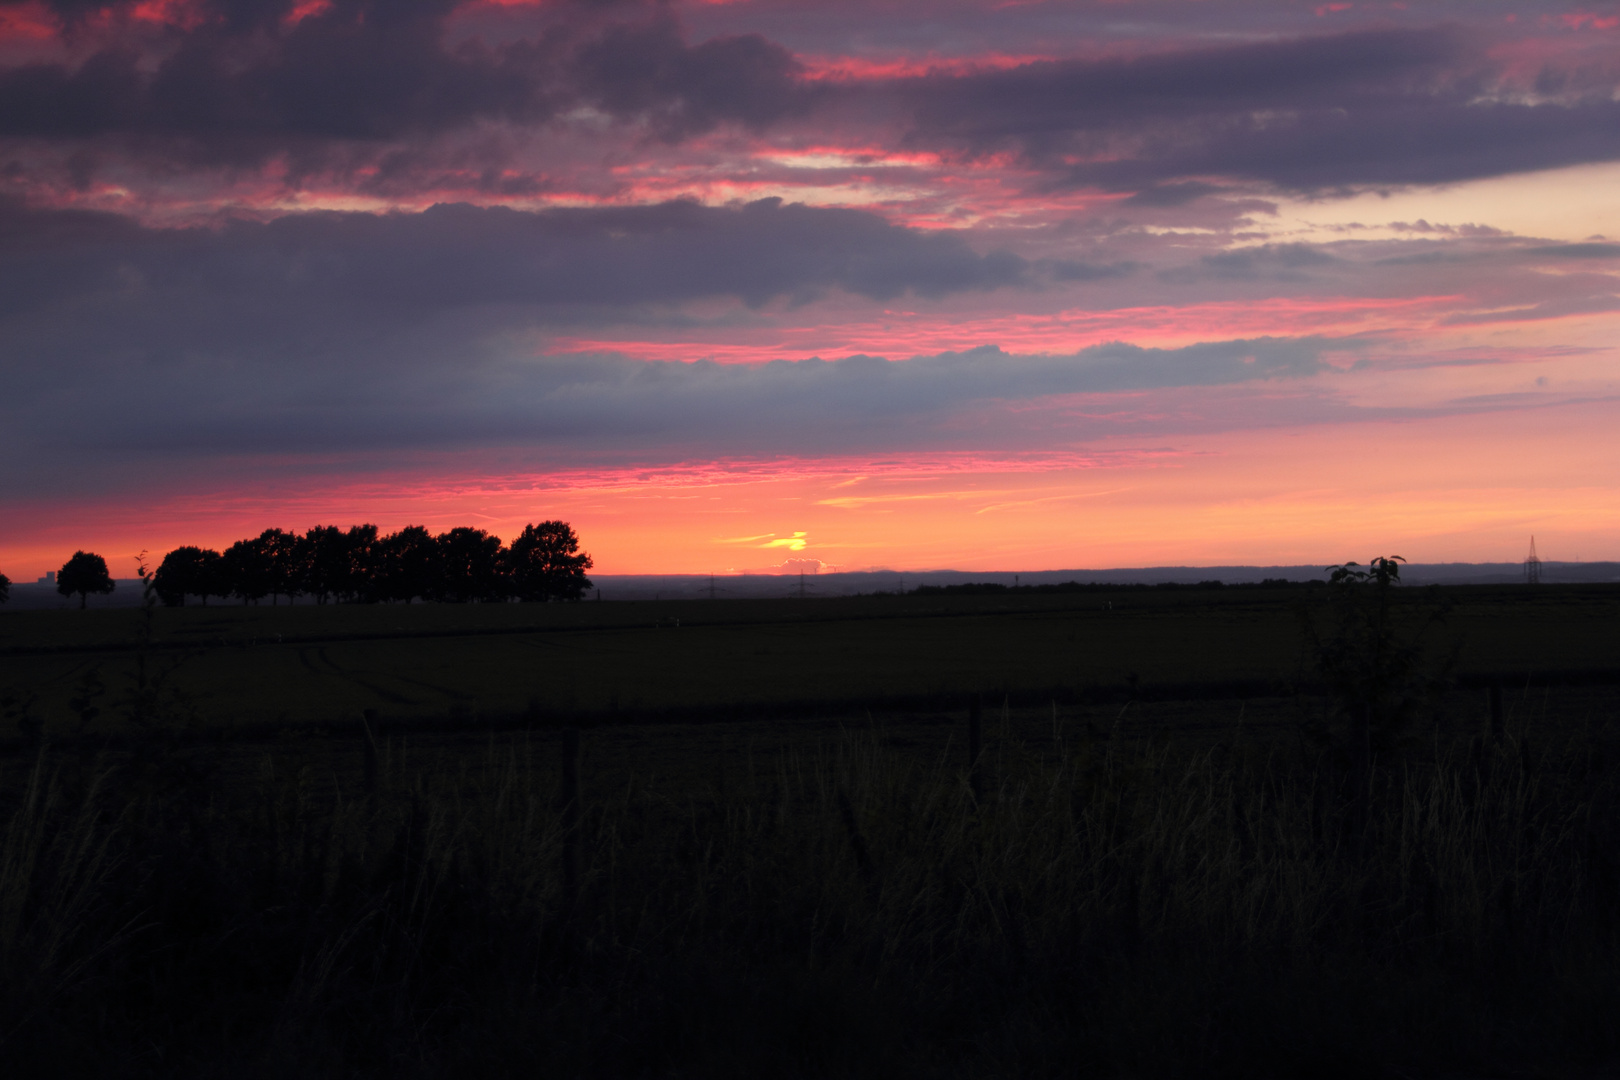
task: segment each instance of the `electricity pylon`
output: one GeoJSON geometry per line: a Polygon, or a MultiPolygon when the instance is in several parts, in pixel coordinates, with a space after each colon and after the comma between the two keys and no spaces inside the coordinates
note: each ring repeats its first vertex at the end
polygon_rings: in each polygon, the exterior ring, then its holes
{"type": "Polygon", "coordinates": [[[1539,584],[1541,577],[1541,561],[1537,554],[1534,537],[1532,535],[1529,553],[1524,563],[1525,583],[1530,584],[1539,584]]]}

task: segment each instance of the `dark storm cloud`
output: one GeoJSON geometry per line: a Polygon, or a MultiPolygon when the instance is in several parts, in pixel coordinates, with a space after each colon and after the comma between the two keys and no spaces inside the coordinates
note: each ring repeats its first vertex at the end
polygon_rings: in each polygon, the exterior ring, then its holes
{"type": "MultiPolygon", "coordinates": [[[[192,162],[255,162],[287,150],[314,153],[325,142],[383,142],[461,130],[487,120],[530,126],[553,120],[560,111],[588,106],[619,120],[644,122],[672,141],[730,122],[756,127],[805,111],[811,98],[789,53],[756,35],[734,35],[689,45],[677,24],[663,14],[628,23],[599,19],[579,4],[580,19],[557,18],[532,36],[489,47],[475,39],[451,41],[448,25],[456,0],[337,0],[325,11],[288,23],[292,0],[262,0],[247,4],[215,0],[195,27],[144,33],[112,33],[81,63],[43,62],[0,69],[0,137],[58,140],[118,137],[139,140],[138,151],[192,162]]],[[[77,22],[104,5],[58,4],[69,39],[77,22]]]]}
{"type": "Polygon", "coordinates": [[[1614,73],[1585,76],[1582,92],[1556,103],[1520,104],[1499,93],[1501,76],[1484,39],[1453,28],[1367,31],[1216,48],[1171,50],[1132,58],[1038,62],[1004,70],[962,75],[939,74],[893,84],[912,104],[912,140],[976,154],[1016,147],[1027,161],[1074,183],[1137,191],[1144,205],[1169,205],[1207,193],[1193,178],[1217,176],[1256,179],[1295,189],[1453,181],[1620,157],[1620,104],[1613,99],[1614,73]]]}

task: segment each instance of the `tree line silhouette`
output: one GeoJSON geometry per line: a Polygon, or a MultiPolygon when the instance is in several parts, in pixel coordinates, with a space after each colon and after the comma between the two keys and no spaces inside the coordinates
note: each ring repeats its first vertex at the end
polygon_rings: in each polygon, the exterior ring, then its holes
{"type": "MultiPolygon", "coordinates": [[[[553,520],[528,525],[509,547],[484,530],[459,526],[436,536],[420,525],[382,536],[376,525],[317,526],[302,534],[270,528],[256,537],[238,541],[223,552],[187,545],[166,554],[151,579],[157,596],[166,606],[182,606],[188,598],[239,598],[245,603],[310,595],[317,603],[434,602],[579,601],[592,584],[585,572],[594,566],[590,554],[579,551],[579,539],[568,523],[553,520]]],[[[56,574],[57,591],[65,596],[78,595],[84,608],[88,595],[114,592],[115,583],[102,556],[80,550],[56,574]]],[[[10,578],[0,573],[0,605],[9,600],[10,578]]]]}
{"type": "Polygon", "coordinates": [[[579,539],[571,527],[560,520],[528,525],[508,547],[485,530],[460,526],[435,536],[422,526],[410,526],[383,536],[375,525],[317,526],[302,534],[270,528],[256,537],[237,541],[223,552],[187,545],[167,553],[154,574],[154,590],[165,605],[178,606],[195,596],[205,605],[210,597],[239,599],[244,603],[309,596],[317,603],[435,602],[578,601],[592,585],[585,572],[593,566],[592,556],[579,550],[579,539]]]}

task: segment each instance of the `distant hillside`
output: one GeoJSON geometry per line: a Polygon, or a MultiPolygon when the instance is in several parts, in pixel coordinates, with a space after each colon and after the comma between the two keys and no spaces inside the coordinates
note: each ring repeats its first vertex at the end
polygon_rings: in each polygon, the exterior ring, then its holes
{"type": "MultiPolygon", "coordinates": [[[[796,575],[782,574],[706,575],[591,575],[594,587],[589,599],[615,600],[690,599],[711,596],[734,599],[794,596],[824,597],[912,590],[922,585],[945,586],[978,583],[1038,585],[1072,582],[1103,584],[1194,584],[1213,580],[1232,585],[1276,579],[1298,582],[1327,579],[1323,565],[1281,566],[1155,567],[1004,572],[939,570],[921,571],[871,571],[796,575]]],[[[1524,581],[1520,563],[1411,564],[1402,569],[1403,582],[1410,584],[1510,584],[1524,581]]],[[[1620,583],[1620,562],[1543,562],[1542,581],[1549,583],[1620,583]]],[[[53,584],[13,583],[10,602],[0,611],[77,608],[79,599],[59,596],[53,584]]],[[[89,597],[89,608],[127,608],[139,605],[141,594],[139,579],[117,579],[114,594],[89,597]]],[[[215,599],[214,605],[236,603],[215,599]]]]}
{"type": "MultiPolygon", "coordinates": [[[[914,589],[921,585],[940,586],[980,583],[1038,585],[1071,582],[1106,584],[1154,584],[1217,581],[1231,585],[1278,579],[1297,582],[1327,579],[1325,565],[1265,566],[1162,567],[1001,572],[940,570],[924,571],[875,571],[797,575],[591,575],[604,600],[685,599],[713,595],[723,598],[798,596],[801,588],[806,596],[833,596],[914,589]]],[[[1523,581],[1522,563],[1446,564],[1415,564],[1403,567],[1403,581],[1410,584],[1508,584],[1523,581]]],[[[1585,583],[1620,582],[1620,562],[1566,563],[1542,563],[1542,580],[1548,583],[1585,583]]]]}

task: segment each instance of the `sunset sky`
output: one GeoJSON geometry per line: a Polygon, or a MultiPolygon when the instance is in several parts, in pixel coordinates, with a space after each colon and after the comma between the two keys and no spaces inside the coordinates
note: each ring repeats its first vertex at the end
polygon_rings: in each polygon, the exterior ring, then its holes
{"type": "Polygon", "coordinates": [[[1543,559],[1620,559],[1620,2],[1177,0],[747,0],[665,3],[601,0],[0,0],[0,572],[29,581],[86,547],[129,577],[134,553],[322,524],[477,525],[510,540],[529,520],[570,520],[603,573],[1326,563],[1393,553],[1421,562],[1518,560],[1534,534],[1543,559]]]}

